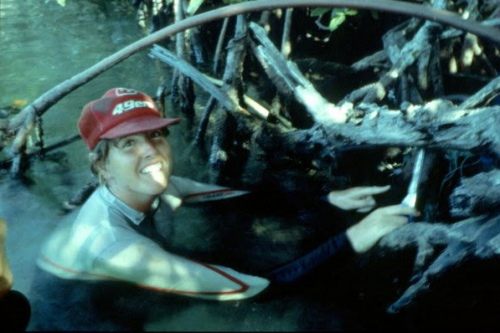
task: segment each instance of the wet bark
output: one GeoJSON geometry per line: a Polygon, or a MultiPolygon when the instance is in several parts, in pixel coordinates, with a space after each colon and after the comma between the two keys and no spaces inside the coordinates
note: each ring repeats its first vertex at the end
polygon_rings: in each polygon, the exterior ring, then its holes
{"type": "MultiPolygon", "coordinates": [[[[243,96],[242,76],[243,64],[246,54],[247,22],[244,16],[241,15],[237,17],[234,36],[228,43],[228,49],[225,69],[222,80],[223,84],[221,89],[226,93],[233,102],[233,104],[238,106],[242,104],[243,96]]],[[[228,150],[231,143],[235,136],[235,126],[232,120],[234,116],[228,113],[232,110],[226,109],[217,113],[216,128],[214,134],[209,161],[210,171],[210,180],[215,183],[220,183],[223,176],[222,173],[230,157],[228,150]]]]}
{"type": "MultiPolygon", "coordinates": [[[[193,84],[190,78],[181,74],[175,68],[172,80],[171,99],[173,104],[178,106],[186,118],[189,124],[192,124],[195,115],[194,104],[195,97],[193,84]]],[[[188,34],[189,30],[186,31],[178,34],[177,33],[175,43],[176,54],[181,60],[186,58],[186,36],[187,34],[189,39],[190,34],[188,34]]],[[[181,22],[184,18],[184,8],[185,4],[183,0],[173,0],[173,7],[175,22],[181,22]]]]}
{"type": "Polygon", "coordinates": [[[461,179],[460,185],[454,189],[449,199],[450,203],[450,213],[453,217],[460,218],[484,214],[489,212],[496,211],[500,208],[500,170],[496,169],[487,172],[483,172],[471,177],[461,179]]]}
{"type": "Polygon", "coordinates": [[[225,18],[220,32],[215,51],[215,53],[213,61],[213,74],[216,75],[218,74],[219,64],[220,59],[223,45],[224,45],[224,40],[226,35],[227,27],[229,22],[229,18],[225,18]]]}
{"type": "Polygon", "coordinates": [[[178,71],[195,82],[223,105],[227,109],[236,111],[237,107],[233,100],[223,91],[214,84],[205,76],[194,67],[186,61],[175,55],[168,50],[158,45],[154,45],[150,52],[150,56],[159,60],[173,67],[178,71]]]}
{"type": "MultiPolygon", "coordinates": [[[[379,251],[409,251],[416,252],[412,275],[409,281],[409,286],[405,291],[394,303],[389,306],[388,312],[395,313],[405,310],[411,303],[416,302],[421,295],[430,291],[432,287],[432,283],[452,271],[458,269],[467,262],[475,260],[488,260],[498,257],[498,252],[500,237],[500,218],[497,214],[481,216],[458,222],[451,225],[442,224],[414,223],[399,229],[383,238],[380,244],[379,251]]],[[[486,271],[476,272],[476,273],[488,274],[486,271]]]]}

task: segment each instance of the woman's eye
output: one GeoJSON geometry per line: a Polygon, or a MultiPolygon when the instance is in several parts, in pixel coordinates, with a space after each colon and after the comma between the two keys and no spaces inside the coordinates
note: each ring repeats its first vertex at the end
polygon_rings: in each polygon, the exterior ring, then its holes
{"type": "Polygon", "coordinates": [[[125,140],[122,145],[122,148],[125,148],[133,146],[134,142],[133,140],[125,140]]]}
{"type": "Polygon", "coordinates": [[[154,131],[150,133],[150,137],[153,138],[163,137],[162,136],[162,135],[161,131],[157,130],[159,131],[154,131]]]}

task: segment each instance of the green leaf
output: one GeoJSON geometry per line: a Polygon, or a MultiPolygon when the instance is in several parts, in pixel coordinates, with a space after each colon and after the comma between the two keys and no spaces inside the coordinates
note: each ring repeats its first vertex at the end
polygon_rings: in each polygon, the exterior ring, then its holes
{"type": "Polygon", "coordinates": [[[344,15],[353,16],[358,14],[358,11],[354,9],[347,9],[344,13],[346,14],[344,15]]]}
{"type": "Polygon", "coordinates": [[[338,14],[330,20],[329,27],[330,31],[333,31],[337,29],[345,20],[345,15],[340,13],[338,14]]]}
{"type": "Polygon", "coordinates": [[[371,14],[374,19],[377,20],[379,19],[379,13],[376,11],[371,11],[371,14]]]}
{"type": "Polygon", "coordinates": [[[203,4],[204,0],[190,0],[189,3],[187,10],[186,10],[189,15],[193,15],[199,8],[202,4],[203,4]]]}
{"type": "Polygon", "coordinates": [[[59,5],[64,7],[66,4],[66,0],[56,0],[59,5]]]}
{"type": "Polygon", "coordinates": [[[310,16],[313,17],[320,16],[331,10],[330,8],[314,8],[311,12],[310,16]]]}

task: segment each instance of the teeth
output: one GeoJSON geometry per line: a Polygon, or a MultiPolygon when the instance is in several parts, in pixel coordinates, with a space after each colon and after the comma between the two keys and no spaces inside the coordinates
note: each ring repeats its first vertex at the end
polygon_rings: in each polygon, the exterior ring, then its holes
{"type": "Polygon", "coordinates": [[[146,174],[159,171],[160,169],[161,171],[161,163],[159,162],[148,166],[143,169],[142,169],[141,173],[146,174]]]}

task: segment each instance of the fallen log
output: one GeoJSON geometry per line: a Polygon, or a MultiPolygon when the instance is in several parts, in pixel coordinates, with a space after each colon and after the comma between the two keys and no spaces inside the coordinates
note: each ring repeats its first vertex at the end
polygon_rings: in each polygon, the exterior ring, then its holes
{"type": "Polygon", "coordinates": [[[414,223],[401,228],[383,238],[379,244],[379,251],[405,251],[412,249],[416,254],[410,285],[406,290],[387,310],[391,313],[397,313],[402,311],[412,303],[417,301],[419,297],[431,290],[432,283],[450,271],[458,268],[466,262],[473,260],[489,260],[499,255],[500,241],[500,217],[498,213],[476,217],[449,225],[443,224],[414,223]]]}
{"type": "MultiPolygon", "coordinates": [[[[320,146],[328,142],[323,148],[348,146],[369,144],[377,146],[426,146],[432,148],[477,151],[488,151],[500,158],[500,138],[496,129],[500,120],[499,115],[500,108],[496,107],[479,108],[474,110],[463,109],[443,100],[434,100],[422,106],[414,106],[407,103],[404,110],[392,110],[372,104],[362,103],[355,108],[351,103],[345,103],[340,107],[330,103],[317,92],[312,84],[304,76],[293,62],[285,60],[269,39],[262,27],[251,22],[250,27],[261,44],[256,50],[256,54],[269,76],[283,93],[292,94],[301,102],[314,119],[317,125],[323,127],[325,135],[318,144],[320,146]]],[[[478,95],[490,95],[491,91],[496,89],[496,85],[489,85],[480,91],[478,95]]],[[[308,130],[310,138],[317,138],[317,127],[308,130]]],[[[304,136],[300,131],[292,135],[304,136]]],[[[289,142],[298,142],[298,136],[289,142]]],[[[425,36],[428,31],[420,29],[425,36]]]]}
{"type": "Polygon", "coordinates": [[[318,124],[310,129],[285,132],[276,134],[284,142],[288,142],[289,150],[293,151],[293,146],[302,140],[315,145],[326,151],[334,147],[341,149],[348,147],[368,145],[377,146],[412,146],[463,151],[488,152],[500,159],[500,137],[497,129],[500,123],[500,106],[488,107],[471,110],[457,108],[445,101],[436,100],[423,106],[412,106],[403,111],[393,110],[375,105],[362,104],[358,109],[351,109],[365,115],[345,124],[318,124]]]}
{"type": "Polygon", "coordinates": [[[150,56],[159,60],[173,67],[184,75],[195,81],[195,82],[212,96],[221,103],[221,105],[229,110],[237,111],[238,107],[230,97],[224,92],[213,84],[208,78],[187,62],[176,56],[168,50],[158,45],[154,45],[149,54],[150,56]]]}
{"type": "Polygon", "coordinates": [[[291,61],[287,61],[274,45],[269,39],[264,29],[251,21],[250,26],[255,36],[261,44],[254,49],[254,53],[268,75],[279,90],[286,95],[292,95],[307,108],[309,112],[318,123],[337,124],[341,124],[345,123],[347,116],[346,109],[335,107],[335,105],[329,102],[318,93],[312,84],[300,71],[295,63],[291,61]]]}
{"type": "Polygon", "coordinates": [[[488,172],[480,173],[472,177],[461,179],[461,184],[455,188],[449,198],[450,206],[450,215],[457,218],[463,218],[483,214],[500,209],[500,170],[495,169],[488,172]]]}
{"type": "MultiPolygon", "coordinates": [[[[221,89],[228,95],[234,105],[240,108],[243,97],[242,77],[243,65],[246,54],[246,44],[248,25],[247,21],[243,15],[238,15],[236,22],[234,36],[228,43],[228,50],[226,62],[222,80],[223,84],[221,89]]],[[[211,148],[209,161],[210,171],[210,181],[214,183],[220,183],[224,175],[224,171],[232,156],[231,151],[235,151],[236,146],[230,149],[231,141],[234,141],[235,136],[235,123],[234,116],[229,109],[225,109],[217,114],[216,127],[214,131],[214,136],[211,148]]]]}

